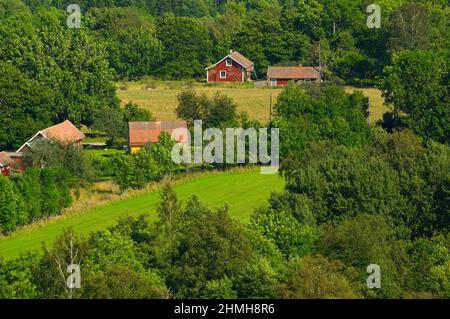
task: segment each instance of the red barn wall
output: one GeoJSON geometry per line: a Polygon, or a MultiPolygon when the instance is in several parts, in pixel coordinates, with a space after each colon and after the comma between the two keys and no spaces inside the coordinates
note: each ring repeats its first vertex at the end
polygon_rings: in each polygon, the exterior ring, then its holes
{"type": "Polygon", "coordinates": [[[283,86],[288,84],[290,80],[288,79],[277,79],[277,86],[283,86]]]}
{"type": "Polygon", "coordinates": [[[226,59],[221,62],[207,71],[208,73],[208,82],[242,82],[246,80],[245,69],[240,65],[233,60],[232,59],[233,65],[228,67],[226,65],[226,59]],[[220,78],[220,71],[226,71],[226,78],[220,78]],[[243,71],[244,73],[244,80],[243,77],[243,71]]]}
{"type": "MultiPolygon", "coordinates": [[[[277,86],[282,86],[289,85],[287,84],[291,81],[296,82],[306,81],[303,79],[294,79],[296,80],[290,79],[272,79],[277,81],[277,86]]],[[[319,79],[312,79],[309,81],[314,82],[319,82],[319,79]]]]}

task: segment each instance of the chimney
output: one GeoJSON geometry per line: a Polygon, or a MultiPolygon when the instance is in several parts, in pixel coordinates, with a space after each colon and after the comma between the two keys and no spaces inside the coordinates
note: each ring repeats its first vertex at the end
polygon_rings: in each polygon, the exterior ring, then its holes
{"type": "Polygon", "coordinates": [[[233,52],[233,50],[231,48],[229,51],[229,54],[232,54],[233,52]]]}

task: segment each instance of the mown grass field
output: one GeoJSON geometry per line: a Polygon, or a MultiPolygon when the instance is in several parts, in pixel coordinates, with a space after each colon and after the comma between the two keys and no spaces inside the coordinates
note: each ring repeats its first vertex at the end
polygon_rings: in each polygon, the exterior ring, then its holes
{"type": "MultiPolygon", "coordinates": [[[[179,81],[168,81],[142,80],[137,82],[133,82],[119,83],[117,93],[123,105],[131,101],[148,110],[158,119],[163,120],[168,120],[176,118],[175,110],[178,104],[177,95],[191,86],[199,93],[211,96],[218,92],[225,94],[230,97],[236,102],[239,112],[246,111],[251,118],[266,123],[269,119],[271,97],[274,106],[278,96],[281,92],[283,88],[257,88],[250,84],[225,84],[209,85],[202,83],[195,83],[179,81]]],[[[373,123],[382,118],[383,113],[387,111],[387,107],[383,105],[384,101],[380,91],[375,88],[358,88],[346,87],[347,91],[361,90],[365,95],[369,97],[370,105],[370,113],[369,121],[373,123]]]]}
{"type": "MultiPolygon", "coordinates": [[[[140,192],[124,198],[119,198],[109,203],[91,210],[71,213],[42,223],[29,226],[19,230],[9,236],[0,239],[0,257],[7,259],[12,258],[27,250],[40,248],[42,242],[49,244],[66,228],[72,227],[78,234],[87,235],[92,232],[104,229],[115,224],[120,217],[147,214],[152,219],[156,219],[156,210],[160,197],[160,187],[152,191],[140,192]]],[[[257,207],[266,203],[271,192],[283,190],[284,182],[278,175],[261,175],[258,169],[249,171],[234,171],[218,173],[201,174],[176,183],[174,187],[178,196],[184,202],[194,194],[200,198],[201,202],[212,208],[223,206],[226,202],[229,206],[231,216],[243,222],[248,222],[252,211],[257,207]]]]}
{"type": "Polygon", "coordinates": [[[238,108],[238,112],[246,111],[250,117],[264,123],[269,120],[271,94],[272,95],[273,105],[282,89],[278,88],[255,88],[251,85],[246,84],[236,85],[209,85],[198,83],[193,84],[180,81],[147,81],[143,80],[138,82],[129,82],[120,84],[117,93],[123,105],[131,101],[146,109],[151,111],[156,118],[162,120],[168,120],[176,118],[175,110],[178,104],[177,96],[181,92],[189,87],[193,87],[200,94],[205,94],[212,97],[217,91],[225,94],[234,100],[238,108]]]}

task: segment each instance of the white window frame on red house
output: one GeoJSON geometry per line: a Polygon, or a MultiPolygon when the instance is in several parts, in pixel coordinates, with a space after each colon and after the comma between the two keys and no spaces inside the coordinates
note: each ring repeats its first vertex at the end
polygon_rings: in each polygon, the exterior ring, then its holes
{"type": "Polygon", "coordinates": [[[227,60],[226,58],[226,66],[229,67],[233,66],[233,62],[232,59],[228,58],[227,60]]]}
{"type": "Polygon", "coordinates": [[[220,74],[219,75],[221,79],[225,79],[227,76],[227,74],[225,70],[220,70],[220,74]]]}

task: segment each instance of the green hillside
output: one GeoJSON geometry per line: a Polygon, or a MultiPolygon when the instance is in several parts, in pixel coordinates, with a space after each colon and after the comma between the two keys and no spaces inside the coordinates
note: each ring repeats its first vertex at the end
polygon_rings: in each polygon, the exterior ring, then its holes
{"type": "MultiPolygon", "coordinates": [[[[136,216],[147,213],[151,218],[156,218],[156,209],[160,196],[158,190],[131,198],[115,201],[93,210],[65,217],[50,222],[42,226],[31,227],[20,230],[7,237],[0,240],[0,256],[8,259],[14,257],[27,250],[39,248],[42,242],[51,243],[53,239],[61,233],[64,228],[72,227],[77,233],[86,235],[91,232],[101,230],[115,224],[120,216],[136,216]]],[[[231,215],[242,222],[247,222],[252,211],[256,207],[267,202],[270,192],[282,190],[284,183],[278,175],[261,175],[258,170],[241,172],[228,172],[218,175],[202,176],[190,179],[174,186],[179,198],[185,201],[194,194],[198,196],[202,202],[211,207],[223,206],[226,202],[229,206],[231,215]]]]}

